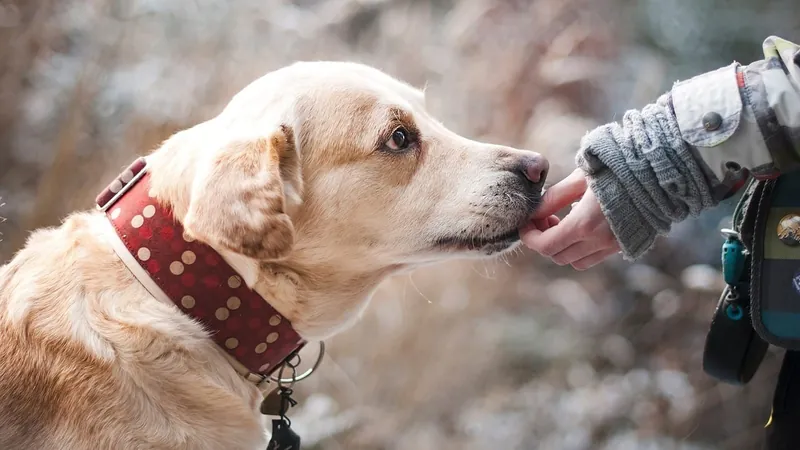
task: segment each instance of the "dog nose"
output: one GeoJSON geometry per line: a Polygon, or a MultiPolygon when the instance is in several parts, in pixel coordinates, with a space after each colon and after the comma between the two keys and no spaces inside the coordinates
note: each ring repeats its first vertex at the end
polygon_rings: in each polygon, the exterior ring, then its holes
{"type": "Polygon", "coordinates": [[[549,162],[540,155],[536,154],[531,155],[526,155],[522,157],[519,166],[519,170],[523,175],[526,178],[535,185],[540,186],[544,184],[549,168],[549,162]]]}

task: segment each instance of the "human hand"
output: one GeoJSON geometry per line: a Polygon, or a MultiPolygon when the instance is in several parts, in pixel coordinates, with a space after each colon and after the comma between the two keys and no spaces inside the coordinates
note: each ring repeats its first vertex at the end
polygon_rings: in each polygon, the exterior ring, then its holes
{"type": "Polygon", "coordinates": [[[577,168],[573,173],[547,190],[542,199],[542,203],[528,225],[521,230],[521,238],[524,245],[530,249],[550,258],[555,263],[561,265],[569,265],[578,270],[586,270],[620,251],[620,247],[607,221],[595,196],[588,187],[584,172],[577,168]],[[553,213],[577,201],[571,210],[563,220],[559,220],[553,213]]]}

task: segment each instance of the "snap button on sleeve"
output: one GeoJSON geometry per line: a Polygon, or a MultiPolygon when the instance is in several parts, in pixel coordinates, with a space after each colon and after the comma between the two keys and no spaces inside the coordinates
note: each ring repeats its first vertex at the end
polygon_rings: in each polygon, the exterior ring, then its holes
{"type": "Polygon", "coordinates": [[[722,119],[721,115],[715,112],[708,112],[703,116],[702,121],[704,129],[709,132],[717,130],[721,127],[723,119],[722,119]]]}

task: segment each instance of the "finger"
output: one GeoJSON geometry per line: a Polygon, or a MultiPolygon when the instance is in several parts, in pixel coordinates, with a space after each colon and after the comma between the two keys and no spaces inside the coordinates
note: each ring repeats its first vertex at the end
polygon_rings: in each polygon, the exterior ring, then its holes
{"type": "Polygon", "coordinates": [[[548,222],[548,228],[553,227],[559,224],[560,222],[560,218],[554,215],[550,216],[547,220],[548,222]]]}
{"type": "Polygon", "coordinates": [[[581,239],[582,234],[578,229],[580,221],[575,218],[576,213],[570,213],[561,221],[555,226],[549,228],[543,231],[536,229],[521,234],[521,238],[524,245],[530,249],[546,256],[551,256],[557,254],[576,242],[581,239]]]}
{"type": "Polygon", "coordinates": [[[582,170],[577,169],[564,179],[547,189],[545,193],[542,197],[541,203],[534,214],[533,218],[536,219],[544,218],[554,214],[565,207],[578,200],[584,193],[587,187],[586,179],[582,170]]]}
{"type": "Polygon", "coordinates": [[[527,225],[522,230],[522,232],[526,232],[530,229],[537,229],[541,231],[544,231],[558,224],[560,220],[558,217],[554,215],[546,218],[538,219],[534,220],[527,225]]]}
{"type": "Polygon", "coordinates": [[[519,230],[521,234],[526,234],[533,230],[544,231],[558,224],[561,220],[556,216],[555,215],[545,218],[537,219],[530,221],[519,230]]]}
{"type": "Polygon", "coordinates": [[[546,218],[542,219],[537,219],[532,222],[535,228],[541,231],[543,231],[549,228],[549,226],[548,222],[546,218]]]}
{"type": "Polygon", "coordinates": [[[594,266],[619,253],[619,248],[609,248],[594,253],[571,264],[574,269],[581,271],[586,270],[594,266]]]}
{"type": "Polygon", "coordinates": [[[588,239],[579,241],[573,244],[551,257],[552,261],[561,266],[571,264],[587,257],[595,253],[609,249],[612,247],[611,243],[603,239],[594,239],[591,237],[588,239]]]}

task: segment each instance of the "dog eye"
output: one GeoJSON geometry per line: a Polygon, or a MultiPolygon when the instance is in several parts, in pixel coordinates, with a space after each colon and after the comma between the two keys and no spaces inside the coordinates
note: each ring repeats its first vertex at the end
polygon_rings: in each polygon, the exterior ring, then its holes
{"type": "Polygon", "coordinates": [[[404,127],[400,127],[394,130],[389,140],[385,143],[386,147],[393,151],[401,151],[405,150],[409,147],[410,143],[409,133],[404,127]]]}

